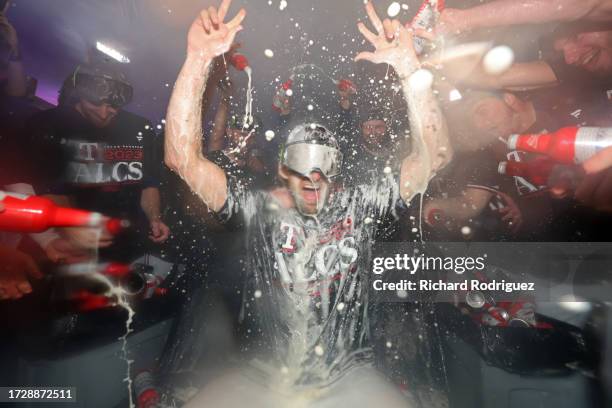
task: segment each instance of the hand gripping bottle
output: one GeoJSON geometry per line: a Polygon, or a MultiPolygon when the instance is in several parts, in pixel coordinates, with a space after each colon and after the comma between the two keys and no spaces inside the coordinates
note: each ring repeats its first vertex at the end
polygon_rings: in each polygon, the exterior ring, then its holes
{"type": "Polygon", "coordinates": [[[248,60],[245,55],[239,53],[235,53],[231,56],[230,60],[230,64],[239,71],[245,71],[247,72],[251,70],[248,60]]]}
{"type": "Polygon", "coordinates": [[[54,227],[105,227],[109,233],[116,235],[130,224],[126,220],[108,219],[99,213],[58,206],[49,199],[37,196],[30,196],[0,191],[0,203],[4,206],[4,210],[0,212],[0,230],[28,233],[41,232],[54,227]]]}
{"type": "Polygon", "coordinates": [[[564,127],[553,133],[512,135],[508,138],[507,145],[509,149],[540,153],[544,154],[558,162],[566,164],[582,163],[603,149],[612,146],[612,128],[579,127],[564,127]]]}
{"type": "Polygon", "coordinates": [[[341,79],[337,81],[336,80],[336,84],[339,90],[339,91],[344,92],[354,93],[358,90],[357,89],[354,83],[351,81],[347,79],[341,79]]]}
{"type": "MultiPolygon", "coordinates": [[[[433,29],[437,23],[441,12],[444,8],[444,0],[425,0],[414,17],[411,24],[413,29],[420,29],[424,30],[433,29]]],[[[414,35],[413,42],[415,51],[417,55],[422,54],[426,46],[428,40],[414,35]]]]}

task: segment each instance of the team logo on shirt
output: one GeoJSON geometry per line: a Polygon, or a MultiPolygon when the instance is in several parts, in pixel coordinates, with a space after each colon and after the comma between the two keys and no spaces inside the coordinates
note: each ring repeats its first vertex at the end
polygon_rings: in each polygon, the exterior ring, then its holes
{"type": "Polygon", "coordinates": [[[99,143],[76,141],[67,142],[71,150],[74,159],[69,163],[67,178],[68,182],[76,184],[90,184],[123,183],[137,182],[143,179],[143,151],[141,147],[109,146],[99,143]]]}
{"type": "Polygon", "coordinates": [[[307,237],[302,227],[282,221],[279,225],[278,234],[275,238],[277,245],[277,251],[275,252],[276,266],[280,280],[283,285],[309,284],[324,279],[334,280],[335,277],[342,277],[351,271],[352,267],[359,257],[356,240],[352,235],[353,225],[351,218],[347,218],[336,223],[324,233],[315,236],[307,237]]]}

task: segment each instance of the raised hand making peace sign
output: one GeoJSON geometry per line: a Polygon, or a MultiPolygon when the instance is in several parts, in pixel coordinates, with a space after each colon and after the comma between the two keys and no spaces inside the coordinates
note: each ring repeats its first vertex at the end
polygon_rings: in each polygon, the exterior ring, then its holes
{"type": "Polygon", "coordinates": [[[224,20],[231,4],[231,0],[223,0],[218,9],[212,6],[207,9],[202,10],[191,26],[188,35],[188,55],[205,57],[212,59],[229,51],[236,35],[242,28],[241,23],[244,19],[246,15],[246,11],[241,8],[234,18],[225,24],[224,20]]]}
{"type": "Polygon", "coordinates": [[[370,20],[374,26],[376,34],[371,31],[361,22],[358,23],[358,29],[362,34],[375,48],[375,52],[362,52],[357,55],[355,60],[367,60],[377,64],[382,63],[387,63],[391,65],[401,77],[409,75],[419,68],[419,61],[413,47],[413,35],[411,29],[405,27],[397,20],[392,20],[386,19],[381,22],[370,0],[366,5],[366,11],[370,20]]]}

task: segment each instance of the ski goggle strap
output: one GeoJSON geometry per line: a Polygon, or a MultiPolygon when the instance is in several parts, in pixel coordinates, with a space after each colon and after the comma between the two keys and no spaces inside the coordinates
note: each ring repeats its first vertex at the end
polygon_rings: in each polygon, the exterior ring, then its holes
{"type": "Polygon", "coordinates": [[[328,179],[341,174],[342,161],[343,157],[342,153],[333,147],[318,144],[304,143],[296,143],[286,146],[283,155],[282,163],[292,170],[302,175],[308,177],[312,171],[319,171],[328,179]]]}

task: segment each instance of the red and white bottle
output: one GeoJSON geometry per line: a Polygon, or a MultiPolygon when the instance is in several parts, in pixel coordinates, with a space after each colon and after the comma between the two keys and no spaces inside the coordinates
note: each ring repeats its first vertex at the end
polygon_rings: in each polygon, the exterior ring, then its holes
{"type": "Polygon", "coordinates": [[[542,186],[547,185],[552,171],[556,164],[555,161],[545,157],[539,157],[534,160],[526,162],[512,161],[503,161],[499,163],[498,170],[500,174],[511,176],[519,176],[527,179],[538,186],[542,186]]]}
{"type": "Polygon", "coordinates": [[[251,69],[249,65],[249,62],[245,55],[239,53],[235,53],[231,56],[230,61],[230,63],[233,67],[239,71],[244,71],[248,73],[251,69]]]}
{"type": "Polygon", "coordinates": [[[136,375],[133,381],[135,394],[137,401],[136,408],[155,408],[160,407],[160,395],[157,389],[156,390],[153,374],[148,370],[144,370],[136,375]]]}
{"type": "Polygon", "coordinates": [[[0,202],[4,208],[0,215],[0,230],[28,233],[41,232],[54,227],[105,227],[109,233],[116,235],[130,224],[125,220],[109,219],[99,213],[57,206],[52,200],[38,196],[30,196],[0,191],[0,202]]]}
{"type": "Polygon", "coordinates": [[[612,146],[612,128],[580,127],[564,127],[553,133],[513,135],[509,137],[507,144],[508,148],[512,149],[545,154],[558,162],[567,164],[582,163],[600,151],[608,147],[612,146]]]}
{"type": "Polygon", "coordinates": [[[72,264],[59,268],[58,274],[64,276],[82,276],[96,274],[96,273],[115,278],[121,278],[126,276],[132,271],[132,267],[128,264],[112,262],[98,264],[94,263],[78,263],[72,264]]]}
{"type": "MultiPolygon", "coordinates": [[[[445,8],[444,0],[424,0],[421,6],[411,22],[411,26],[415,29],[428,30],[433,29],[437,23],[441,12],[445,8]]],[[[428,40],[422,37],[414,36],[413,41],[415,51],[417,55],[422,54],[427,44],[428,40]]]]}

